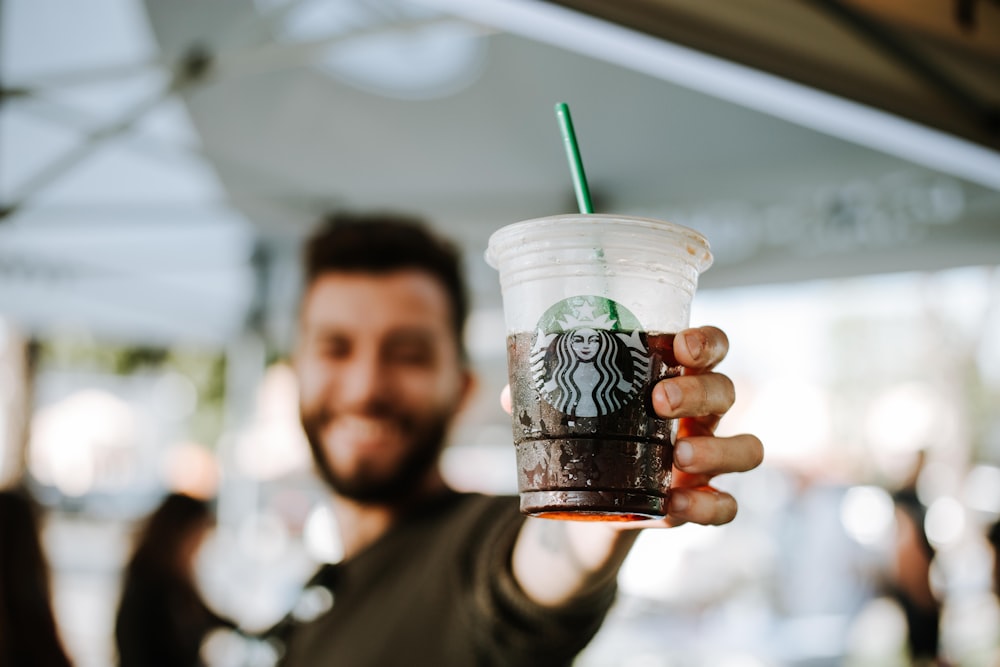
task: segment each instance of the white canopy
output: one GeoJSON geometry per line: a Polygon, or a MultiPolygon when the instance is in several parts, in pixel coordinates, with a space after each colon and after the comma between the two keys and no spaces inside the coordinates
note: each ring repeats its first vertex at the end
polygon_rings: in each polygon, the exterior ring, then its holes
{"type": "MultiPolygon", "coordinates": [[[[834,14],[804,19],[776,2],[757,3],[773,22],[759,35],[764,15],[697,10],[708,2],[622,2],[594,17],[604,3],[521,0],[216,0],[196,4],[163,0],[11,0],[3,4],[3,106],[0,118],[0,312],[39,336],[68,325],[127,342],[161,344],[187,340],[220,345],[255,321],[280,340],[286,335],[297,288],[297,246],[317,218],[335,210],[393,209],[424,214],[464,244],[478,306],[497,304],[495,273],[481,260],[489,233],[507,222],[574,210],[572,187],[552,107],[559,100],[570,103],[597,210],[665,217],[705,232],[717,258],[702,287],[997,263],[1000,253],[1000,154],[995,134],[936,114],[906,114],[868,94],[849,99],[850,85],[828,86],[832,65],[807,82],[800,67],[782,71],[746,45],[769,36],[772,55],[814,40],[835,35],[847,61],[895,57],[856,36],[852,43],[834,14]],[[687,33],[662,36],[670,25],[693,25],[687,33]]],[[[997,52],[981,48],[983,30],[999,36],[996,4],[979,3],[965,58],[949,60],[948,76],[960,83],[997,60],[997,52]]],[[[913,22],[879,14],[861,1],[838,3],[895,35],[913,37],[913,22]]],[[[995,109],[997,85],[982,101],[995,109]]],[[[928,12],[930,21],[958,20],[928,12]]]]}

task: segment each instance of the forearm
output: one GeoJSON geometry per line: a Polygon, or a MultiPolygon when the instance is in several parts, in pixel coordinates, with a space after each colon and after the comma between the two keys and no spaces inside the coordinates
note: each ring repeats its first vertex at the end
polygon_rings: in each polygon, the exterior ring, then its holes
{"type": "Polygon", "coordinates": [[[590,523],[528,518],[525,522],[515,543],[512,558],[512,568],[514,577],[526,595],[538,604],[555,607],[566,604],[609,584],[614,578],[640,531],[622,530],[598,523],[590,523]]]}

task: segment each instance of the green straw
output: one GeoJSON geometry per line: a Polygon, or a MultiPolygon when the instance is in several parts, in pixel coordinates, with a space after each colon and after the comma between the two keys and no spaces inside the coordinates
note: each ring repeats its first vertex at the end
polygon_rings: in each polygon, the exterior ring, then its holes
{"type": "Polygon", "coordinates": [[[593,207],[580,153],[568,105],[562,102],[555,104],[555,112],[559,122],[565,148],[570,167],[579,208],[581,213],[588,214],[593,213],[593,207]]]}
{"type": "MultiPolygon", "coordinates": [[[[555,107],[572,176],[580,213],[591,215],[594,211],[579,149],[568,105],[564,103],[557,103],[555,107]]],[[[619,315],[616,302],[604,296],[608,310],[609,317],[620,324],[619,315]]],[[[595,248],[597,258],[604,260],[604,252],[602,248],[595,248]]]]}

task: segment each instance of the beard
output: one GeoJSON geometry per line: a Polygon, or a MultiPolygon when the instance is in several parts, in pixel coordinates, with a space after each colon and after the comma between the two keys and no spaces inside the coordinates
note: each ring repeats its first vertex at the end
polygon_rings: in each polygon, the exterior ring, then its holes
{"type": "Polygon", "coordinates": [[[355,473],[347,474],[334,468],[324,450],[322,434],[325,428],[335,417],[329,410],[321,409],[310,412],[301,408],[301,421],[316,466],[324,482],[338,495],[359,502],[369,504],[392,504],[413,496],[424,482],[428,473],[436,464],[443,449],[452,411],[441,410],[418,419],[380,409],[377,417],[394,421],[400,432],[408,434],[409,440],[403,453],[389,470],[375,470],[362,465],[355,473]]]}

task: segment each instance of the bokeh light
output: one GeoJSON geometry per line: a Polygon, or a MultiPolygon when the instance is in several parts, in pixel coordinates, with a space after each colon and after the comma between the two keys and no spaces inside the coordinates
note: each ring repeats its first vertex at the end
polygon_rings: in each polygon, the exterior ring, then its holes
{"type": "Polygon", "coordinates": [[[966,518],[965,509],[959,501],[952,497],[943,497],[936,500],[928,509],[924,526],[927,537],[934,544],[940,547],[946,547],[958,541],[966,528],[966,518]]]}
{"type": "Polygon", "coordinates": [[[306,551],[316,562],[325,563],[336,563],[343,557],[343,547],[340,541],[336,520],[331,508],[326,503],[318,503],[310,512],[306,520],[303,530],[303,538],[306,551]]]}
{"type": "Polygon", "coordinates": [[[276,513],[265,510],[247,515],[240,524],[238,534],[238,543],[243,553],[254,560],[266,563],[273,563],[283,556],[289,547],[289,536],[288,531],[284,523],[276,513]]]}
{"type": "Polygon", "coordinates": [[[128,403],[105,391],[97,389],[86,389],[75,393],[39,411],[32,422],[32,436],[29,452],[29,470],[40,483],[54,486],[66,496],[82,496],[100,483],[115,484],[123,479],[118,473],[129,465],[138,437],[136,415],[128,403]]]}
{"type": "Polygon", "coordinates": [[[892,498],[884,489],[874,486],[855,486],[847,490],[840,507],[840,519],[847,534],[863,546],[872,546],[883,544],[891,537],[894,524],[894,506],[892,498]]]}
{"type": "Polygon", "coordinates": [[[986,513],[994,517],[1000,514],[1000,467],[989,465],[976,465],[969,472],[965,480],[963,498],[969,508],[986,513]]]}
{"type": "Polygon", "coordinates": [[[893,454],[912,452],[925,448],[931,443],[934,435],[934,425],[941,401],[932,388],[922,383],[910,382],[893,386],[871,401],[866,418],[866,434],[870,442],[878,448],[893,454]]]}
{"type": "Polygon", "coordinates": [[[204,446],[194,442],[187,441],[171,445],[164,454],[161,466],[164,483],[168,489],[199,498],[210,499],[216,495],[220,479],[219,465],[213,453],[204,446]]]}
{"type": "Polygon", "coordinates": [[[768,462],[778,464],[784,463],[793,464],[812,463],[821,458],[830,443],[831,435],[831,414],[829,396],[824,388],[816,384],[792,377],[771,378],[754,394],[739,427],[749,432],[757,434],[766,445],[768,462]]]}
{"type": "Polygon", "coordinates": [[[308,469],[311,464],[311,455],[298,418],[298,393],[294,374],[288,365],[278,363],[268,368],[259,387],[253,421],[238,435],[236,443],[236,465],[242,474],[257,480],[272,480],[297,471],[308,469]]]}

